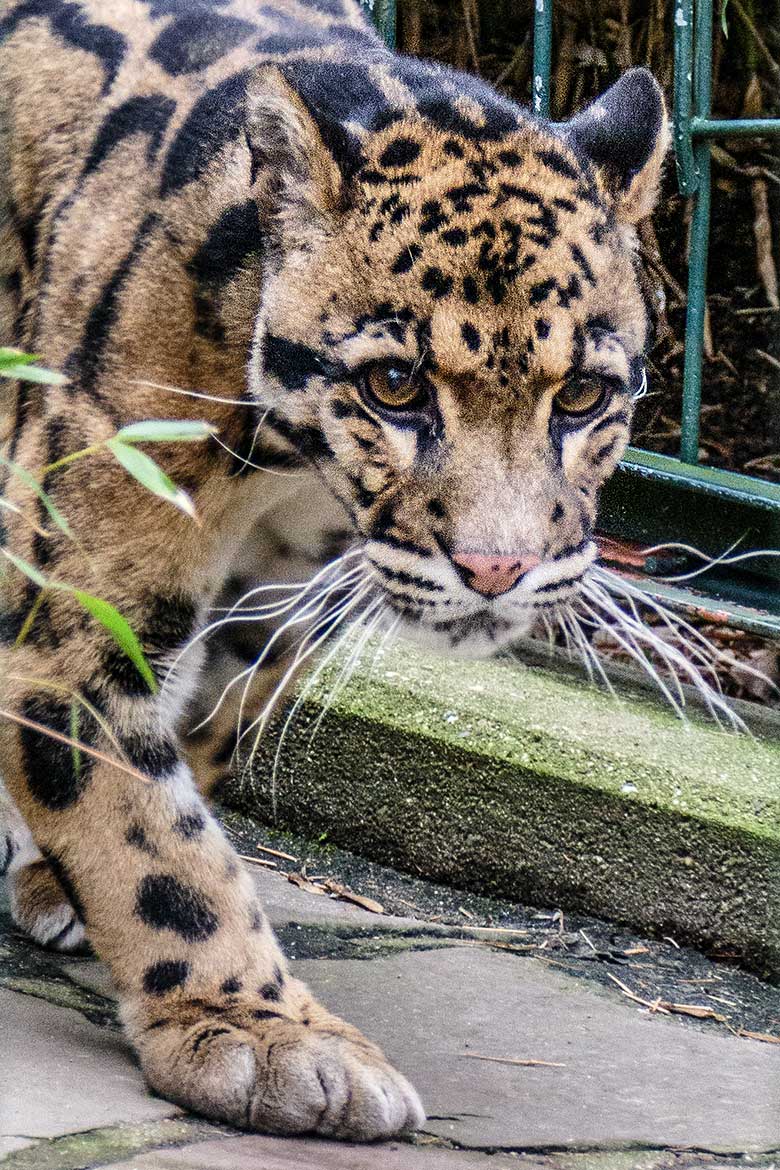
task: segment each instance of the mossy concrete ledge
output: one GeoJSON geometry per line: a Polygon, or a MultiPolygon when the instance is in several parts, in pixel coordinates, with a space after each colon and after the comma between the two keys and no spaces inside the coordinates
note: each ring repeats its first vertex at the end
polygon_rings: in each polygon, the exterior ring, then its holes
{"type": "Polygon", "coordinates": [[[686,723],[637,688],[624,688],[617,699],[572,672],[541,664],[450,662],[426,656],[403,644],[384,656],[379,667],[361,669],[340,692],[338,666],[318,680],[290,722],[277,755],[282,718],[265,738],[251,768],[226,788],[225,801],[267,822],[278,824],[327,838],[372,859],[432,879],[541,906],[582,911],[738,956],[758,970],[780,978],[780,739],[775,733],[755,737],[725,733],[695,715],[686,723]]]}

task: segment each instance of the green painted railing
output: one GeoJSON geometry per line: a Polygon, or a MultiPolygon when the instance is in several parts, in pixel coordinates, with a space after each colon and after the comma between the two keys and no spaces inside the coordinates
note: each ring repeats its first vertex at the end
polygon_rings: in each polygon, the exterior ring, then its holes
{"type": "MultiPolygon", "coordinates": [[[[741,551],[756,548],[780,550],[780,487],[753,477],[698,465],[711,199],[710,144],[715,138],[780,136],[780,118],[711,119],[713,0],[676,0],[673,13],[674,71],[673,117],[675,158],[680,192],[692,200],[680,448],[678,458],[631,448],[604,493],[599,519],[604,532],[644,543],[672,540],[688,542],[710,555],[718,555],[737,540],[741,551]]],[[[708,594],[734,613],[743,624],[780,634],[780,560],[766,558],[750,563],[750,570],[708,574],[704,583],[708,594]],[[749,621],[743,617],[746,605],[754,616],[749,621]]],[[[532,105],[538,116],[549,117],[554,0],[534,0],[532,105]]],[[[390,45],[395,44],[396,0],[361,0],[390,45]]]]}

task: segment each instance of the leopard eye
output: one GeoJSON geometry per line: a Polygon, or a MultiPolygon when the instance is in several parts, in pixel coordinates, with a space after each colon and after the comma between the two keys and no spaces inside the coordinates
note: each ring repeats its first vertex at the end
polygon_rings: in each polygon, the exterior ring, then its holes
{"type": "Polygon", "coordinates": [[[572,380],[559,390],[554,399],[554,406],[557,411],[568,416],[580,416],[591,413],[603,400],[606,394],[606,385],[602,379],[585,377],[572,380]]]}
{"type": "Polygon", "coordinates": [[[424,388],[411,370],[377,363],[367,368],[363,376],[364,391],[368,397],[385,409],[403,411],[419,409],[426,404],[427,396],[424,388]]]}

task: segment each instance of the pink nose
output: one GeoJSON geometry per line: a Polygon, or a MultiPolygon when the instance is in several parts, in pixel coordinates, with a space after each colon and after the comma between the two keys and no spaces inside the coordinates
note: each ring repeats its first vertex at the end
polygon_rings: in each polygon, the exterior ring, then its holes
{"type": "Polygon", "coordinates": [[[477,553],[456,552],[452,554],[452,561],[463,571],[461,574],[469,587],[482,595],[489,597],[499,596],[512,588],[525,574],[541,563],[541,558],[529,552],[514,556],[492,555],[477,553]]]}

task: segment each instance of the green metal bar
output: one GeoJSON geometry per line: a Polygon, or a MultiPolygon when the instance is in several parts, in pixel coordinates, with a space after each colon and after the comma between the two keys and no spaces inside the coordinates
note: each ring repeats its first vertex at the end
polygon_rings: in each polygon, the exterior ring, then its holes
{"type": "Polygon", "coordinates": [[[373,20],[376,27],[390,48],[394,48],[396,40],[397,7],[396,0],[360,0],[361,6],[373,20]]]}
{"type": "Polygon", "coordinates": [[[766,135],[780,135],[780,118],[750,118],[729,120],[723,119],[710,119],[698,117],[693,117],[690,124],[690,130],[693,137],[698,138],[712,138],[721,136],[736,137],[758,137],[766,135]]]}
{"type": "Polygon", "coordinates": [[[552,49],[553,0],[535,0],[533,58],[533,111],[541,117],[548,118],[550,113],[550,84],[552,49]]]}
{"type": "MultiPolygon", "coordinates": [[[[706,306],[706,286],[711,202],[710,147],[706,140],[698,140],[693,147],[694,164],[698,177],[690,232],[688,289],[681,431],[680,456],[683,462],[693,464],[698,462],[704,334],[706,306]]],[[[712,0],[697,0],[695,15],[695,54],[693,84],[694,112],[700,118],[708,118],[711,108],[712,60],[712,27],[713,23],[712,0]]]]}
{"type": "Polygon", "coordinates": [[[701,466],[690,466],[675,458],[629,446],[626,452],[621,466],[642,476],[669,483],[684,480],[687,486],[723,502],[738,502],[780,513],[780,484],[762,481],[740,473],[701,466]]]}
{"type": "Polygon", "coordinates": [[[677,0],[675,11],[674,46],[674,81],[673,124],[675,159],[680,192],[687,196],[694,194],[698,186],[698,177],[694,157],[691,129],[692,117],[693,25],[693,0],[677,0]]]}

